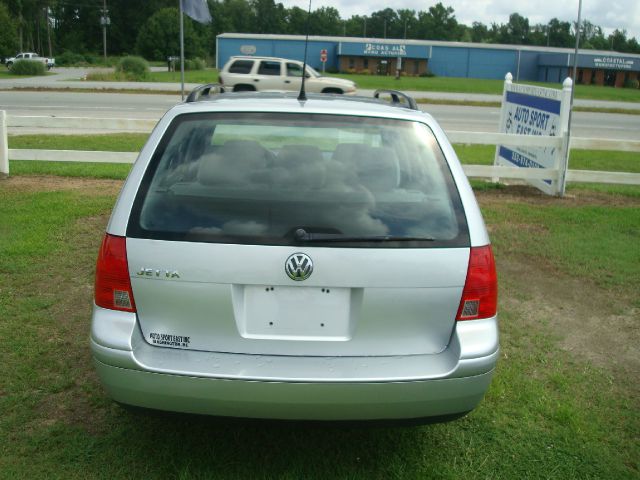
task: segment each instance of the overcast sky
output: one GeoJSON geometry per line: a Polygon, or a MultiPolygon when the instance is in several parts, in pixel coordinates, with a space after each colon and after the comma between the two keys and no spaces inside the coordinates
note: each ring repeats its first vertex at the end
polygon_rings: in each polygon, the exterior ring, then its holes
{"type": "MultiPolygon", "coordinates": [[[[537,23],[547,23],[550,19],[555,17],[565,21],[573,21],[577,18],[578,0],[442,0],[443,5],[453,7],[457,21],[470,26],[476,20],[490,26],[491,22],[506,23],[510,14],[516,12],[528,18],[531,26],[537,23]]],[[[627,30],[628,37],[634,37],[640,41],[640,0],[583,0],[583,17],[602,27],[607,35],[617,28],[627,30]]],[[[343,18],[371,13],[389,7],[395,10],[405,8],[416,10],[426,10],[437,3],[437,0],[396,0],[392,2],[373,0],[317,0],[312,2],[312,10],[324,6],[332,6],[337,8],[343,18]]],[[[307,10],[309,0],[275,0],[281,2],[287,7],[298,6],[307,10]]]]}

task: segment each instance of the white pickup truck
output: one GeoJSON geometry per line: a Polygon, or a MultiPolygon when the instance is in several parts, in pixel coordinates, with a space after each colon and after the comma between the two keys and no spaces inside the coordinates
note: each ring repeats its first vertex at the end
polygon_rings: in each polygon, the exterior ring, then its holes
{"type": "Polygon", "coordinates": [[[55,66],[55,59],[53,58],[40,57],[37,53],[29,52],[21,52],[14,57],[6,59],[6,64],[7,68],[11,68],[12,64],[16,61],[21,60],[25,60],[42,61],[49,70],[55,66]]]}

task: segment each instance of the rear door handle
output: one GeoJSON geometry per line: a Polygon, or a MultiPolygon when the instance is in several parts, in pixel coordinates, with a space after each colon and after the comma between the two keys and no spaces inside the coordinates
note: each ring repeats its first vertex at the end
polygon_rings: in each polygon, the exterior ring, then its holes
{"type": "Polygon", "coordinates": [[[254,82],[259,82],[259,79],[254,79],[254,82]]]}
{"type": "Polygon", "coordinates": [[[292,82],[288,80],[285,80],[284,83],[289,84],[292,82]]]}

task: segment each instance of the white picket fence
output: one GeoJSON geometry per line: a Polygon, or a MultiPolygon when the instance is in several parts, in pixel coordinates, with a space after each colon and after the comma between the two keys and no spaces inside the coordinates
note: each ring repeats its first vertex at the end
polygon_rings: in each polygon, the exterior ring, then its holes
{"type": "MultiPolygon", "coordinates": [[[[99,130],[103,132],[142,131],[151,131],[158,121],[150,119],[94,118],[38,116],[14,116],[0,110],[0,173],[9,174],[9,160],[27,160],[106,163],[133,163],[137,157],[137,152],[120,152],[22,149],[8,149],[7,127],[61,129],[78,131],[85,130],[99,130]]],[[[517,146],[524,147],[562,147],[563,137],[534,136],[479,132],[448,131],[448,137],[452,143],[517,146]]],[[[468,177],[485,178],[503,178],[524,180],[558,178],[561,173],[556,169],[523,168],[487,165],[463,165],[464,170],[468,177]]],[[[567,181],[572,182],[599,183],[640,185],[640,173],[632,173],[574,170],[568,170],[567,181]]],[[[586,149],[640,152],[640,141],[627,141],[604,139],[577,138],[571,137],[571,149],[586,149]]]]}

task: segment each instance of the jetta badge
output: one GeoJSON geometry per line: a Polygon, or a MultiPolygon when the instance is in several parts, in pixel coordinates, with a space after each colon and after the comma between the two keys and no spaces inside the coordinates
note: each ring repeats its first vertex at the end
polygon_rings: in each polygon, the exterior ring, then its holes
{"type": "Polygon", "coordinates": [[[295,253],[288,257],[285,263],[285,270],[290,279],[297,281],[303,281],[309,278],[313,271],[313,263],[310,257],[303,253],[295,253]]]}

